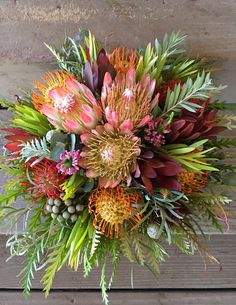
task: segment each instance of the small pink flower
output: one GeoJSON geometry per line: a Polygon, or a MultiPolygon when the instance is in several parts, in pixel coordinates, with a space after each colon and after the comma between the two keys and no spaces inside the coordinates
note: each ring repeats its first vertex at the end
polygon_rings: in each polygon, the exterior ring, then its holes
{"type": "Polygon", "coordinates": [[[61,163],[60,161],[56,166],[58,170],[58,172],[63,174],[66,175],[72,175],[74,174],[80,169],[78,165],[80,157],[80,150],[77,150],[72,152],[66,151],[62,154],[60,156],[61,163]]]}

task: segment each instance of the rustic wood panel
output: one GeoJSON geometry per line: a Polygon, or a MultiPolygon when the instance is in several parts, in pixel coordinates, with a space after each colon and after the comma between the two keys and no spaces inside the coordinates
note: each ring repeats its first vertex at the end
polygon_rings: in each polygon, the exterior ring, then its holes
{"type": "Polygon", "coordinates": [[[105,39],[108,47],[123,44],[130,46],[144,46],[146,42],[173,30],[180,30],[189,35],[188,45],[194,54],[207,55],[231,59],[236,59],[236,26],[235,22],[236,4],[235,0],[220,0],[216,1],[204,0],[183,0],[179,1],[171,0],[140,0],[132,1],[120,0],[116,1],[108,0],[71,0],[67,1],[59,0],[43,0],[39,1],[25,0],[1,0],[0,17],[1,40],[0,45],[0,56],[3,60],[26,61],[35,62],[48,61],[48,54],[42,44],[43,40],[60,46],[63,34],[74,35],[78,33],[79,28],[91,29],[103,43],[105,39]]]}
{"type": "MultiPolygon", "coordinates": [[[[154,292],[132,291],[113,291],[109,293],[111,305],[165,305],[231,305],[236,304],[236,291],[186,291],[172,292],[158,291],[154,292]]],[[[41,292],[32,292],[30,297],[25,299],[20,292],[13,292],[0,292],[0,299],[1,305],[55,305],[53,304],[62,305],[67,305],[71,304],[78,305],[102,305],[102,300],[100,292],[91,292],[93,291],[85,292],[52,292],[50,296],[46,299],[44,297],[41,292]]]]}
{"type": "MultiPolygon", "coordinates": [[[[220,271],[219,266],[215,264],[207,265],[207,271],[205,271],[203,261],[199,255],[189,256],[182,254],[177,250],[172,247],[168,247],[170,258],[161,267],[161,274],[157,281],[146,268],[137,266],[136,264],[132,265],[125,260],[122,260],[119,270],[114,281],[113,288],[125,289],[136,288],[134,289],[167,288],[178,288],[182,289],[193,288],[236,288],[236,235],[231,235],[220,236],[215,235],[207,242],[207,246],[210,252],[218,258],[221,262],[224,270],[220,271]],[[130,283],[133,276],[133,285],[130,283]]],[[[100,274],[95,268],[88,278],[84,279],[81,271],[74,272],[65,268],[58,272],[53,284],[53,288],[62,289],[80,289],[99,288],[100,274]]],[[[19,288],[17,275],[23,267],[21,258],[15,258],[6,263],[6,260],[9,255],[8,251],[5,247],[6,236],[0,235],[0,289],[15,288],[19,288]]],[[[33,288],[41,288],[39,280],[41,273],[37,273],[33,284],[33,288]]],[[[108,267],[108,277],[111,270],[108,267]]]]}

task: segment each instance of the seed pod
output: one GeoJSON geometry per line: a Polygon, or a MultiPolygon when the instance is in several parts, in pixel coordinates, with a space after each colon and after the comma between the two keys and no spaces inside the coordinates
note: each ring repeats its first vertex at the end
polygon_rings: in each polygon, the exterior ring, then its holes
{"type": "Polygon", "coordinates": [[[55,219],[57,218],[57,214],[53,214],[52,212],[51,216],[54,220],[55,219]]]}
{"type": "Polygon", "coordinates": [[[52,206],[50,205],[46,205],[46,209],[48,212],[52,212],[52,206]]]}
{"type": "Polygon", "coordinates": [[[75,211],[76,210],[74,206],[69,206],[67,210],[68,210],[69,213],[73,214],[75,211]]]}
{"type": "Polygon", "coordinates": [[[59,199],[55,199],[54,202],[55,206],[59,207],[62,203],[63,202],[59,199]]]}
{"type": "Polygon", "coordinates": [[[76,211],[80,212],[84,210],[84,206],[80,204],[77,204],[76,207],[76,211]]]}
{"type": "Polygon", "coordinates": [[[153,223],[154,224],[149,224],[147,228],[147,233],[149,237],[153,239],[157,239],[158,237],[158,233],[159,229],[158,225],[157,225],[153,223]]]}
{"type": "Polygon", "coordinates": [[[66,211],[65,212],[64,211],[62,215],[64,219],[69,219],[70,218],[70,214],[66,211]]]}
{"type": "Polygon", "coordinates": [[[58,215],[57,219],[59,222],[63,222],[64,220],[63,216],[62,215],[58,215]]]}
{"type": "Polygon", "coordinates": [[[59,196],[62,200],[64,198],[65,194],[65,192],[60,193],[60,196],[59,196]]]}
{"type": "Polygon", "coordinates": [[[75,222],[78,218],[79,217],[75,214],[73,214],[70,218],[72,222],[75,222]]]}
{"type": "Polygon", "coordinates": [[[66,206],[70,206],[72,204],[72,200],[70,199],[65,200],[64,202],[66,206]]]}
{"type": "Polygon", "coordinates": [[[59,208],[57,206],[53,206],[52,208],[52,212],[56,214],[60,213],[59,212],[59,208]]]}
{"type": "Polygon", "coordinates": [[[54,199],[53,198],[49,198],[47,201],[48,205],[54,205],[54,199]]]}

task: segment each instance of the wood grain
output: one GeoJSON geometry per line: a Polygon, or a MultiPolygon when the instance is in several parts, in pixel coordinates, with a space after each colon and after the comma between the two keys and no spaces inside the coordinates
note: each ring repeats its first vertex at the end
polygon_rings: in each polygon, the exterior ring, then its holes
{"type": "Polygon", "coordinates": [[[156,36],[162,37],[164,33],[179,30],[189,36],[188,45],[190,52],[196,55],[205,55],[230,59],[236,59],[236,26],[235,22],[236,4],[235,0],[219,0],[215,1],[207,0],[183,0],[179,1],[173,0],[138,0],[134,1],[120,0],[116,1],[108,0],[71,0],[67,1],[59,0],[43,0],[39,1],[25,0],[10,1],[6,0],[1,0],[0,19],[1,34],[0,49],[0,58],[5,61],[37,62],[48,61],[49,54],[42,42],[46,42],[58,46],[63,42],[63,34],[76,35],[80,29],[89,29],[94,32],[102,43],[106,42],[108,48],[122,44],[131,47],[143,47],[149,41],[153,41],[156,36]]]}
{"type": "MultiPolygon", "coordinates": [[[[211,241],[206,241],[207,249],[221,261],[223,268],[222,272],[217,264],[207,265],[207,271],[205,271],[203,261],[199,255],[189,256],[182,254],[173,247],[166,247],[170,257],[161,267],[161,274],[157,281],[145,267],[140,267],[135,264],[133,265],[122,259],[119,270],[114,281],[113,288],[125,289],[136,288],[134,289],[167,288],[183,289],[196,288],[236,288],[236,235],[231,235],[219,236],[216,235],[211,237],[211,241]],[[133,287],[130,281],[133,276],[133,287]]],[[[94,269],[88,278],[84,279],[81,270],[74,272],[65,268],[58,272],[54,281],[53,288],[60,289],[82,289],[99,288],[100,276],[99,270],[94,269]]],[[[5,247],[6,236],[0,235],[0,289],[15,288],[19,288],[17,275],[23,267],[22,262],[22,258],[15,258],[6,263],[6,260],[9,255],[8,251],[5,247]]],[[[38,272],[33,283],[33,288],[41,288],[40,279],[42,273],[38,272]]],[[[109,266],[107,275],[109,276],[111,269],[109,266]]]]}
{"type": "MultiPolygon", "coordinates": [[[[172,292],[158,291],[154,292],[134,291],[113,291],[109,293],[110,301],[110,305],[188,305],[231,305],[236,304],[236,291],[186,291],[172,292]]],[[[41,292],[32,292],[30,296],[25,299],[20,292],[0,292],[0,299],[1,305],[67,305],[71,304],[76,305],[102,305],[101,293],[89,291],[90,292],[52,292],[50,296],[46,299],[44,297],[41,292]]]]}

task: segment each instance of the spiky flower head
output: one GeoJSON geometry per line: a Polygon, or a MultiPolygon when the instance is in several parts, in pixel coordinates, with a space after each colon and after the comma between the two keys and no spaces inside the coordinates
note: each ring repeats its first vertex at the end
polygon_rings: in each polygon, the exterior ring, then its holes
{"type": "Polygon", "coordinates": [[[79,169],[78,162],[79,164],[80,154],[80,150],[77,150],[72,152],[66,151],[62,154],[60,156],[61,163],[60,161],[56,166],[58,170],[58,172],[63,174],[66,175],[72,175],[78,171],[79,169]]]}
{"type": "Polygon", "coordinates": [[[178,175],[178,181],[180,182],[181,186],[181,190],[183,193],[190,194],[193,192],[196,192],[201,190],[205,187],[208,182],[208,172],[206,171],[202,172],[198,172],[188,171],[186,170],[184,171],[178,175]]]}
{"type": "Polygon", "coordinates": [[[89,199],[89,212],[94,215],[94,219],[93,223],[95,228],[107,237],[112,238],[118,238],[122,237],[124,230],[125,224],[127,230],[137,224],[142,218],[135,212],[137,207],[140,200],[140,196],[136,193],[127,192],[124,188],[117,186],[119,187],[113,188],[102,188],[95,190],[92,194],[89,199]]]}
{"type": "Polygon", "coordinates": [[[136,72],[134,68],[130,68],[126,74],[118,73],[114,81],[112,79],[109,73],[106,73],[104,80],[104,85],[102,90],[101,101],[107,122],[116,128],[123,128],[131,130],[135,130],[145,125],[151,118],[151,113],[158,101],[158,94],[153,99],[153,95],[155,87],[155,80],[150,80],[150,76],[146,75],[140,82],[136,82],[136,72]]]}
{"type": "Polygon", "coordinates": [[[47,116],[49,121],[56,127],[64,130],[70,132],[80,133],[86,129],[94,128],[101,119],[101,109],[92,93],[88,87],[80,83],[70,74],[59,71],[55,71],[46,74],[43,78],[44,83],[36,82],[35,85],[38,90],[35,90],[32,97],[35,108],[47,116]]]}
{"type": "Polygon", "coordinates": [[[30,166],[29,164],[25,163],[25,177],[27,177],[27,181],[23,183],[27,190],[33,194],[35,198],[39,199],[45,196],[52,198],[59,198],[60,194],[62,191],[61,184],[65,182],[66,178],[65,176],[61,175],[58,171],[56,167],[56,162],[45,158],[40,162],[30,166]]]}
{"type": "Polygon", "coordinates": [[[92,130],[92,133],[88,134],[84,134],[80,137],[86,148],[81,152],[82,161],[80,164],[88,170],[86,175],[91,178],[99,177],[100,186],[107,187],[116,187],[120,182],[125,181],[129,184],[131,177],[131,173],[135,171],[137,158],[140,154],[140,139],[132,134],[122,134],[114,129],[106,130],[106,128],[102,126],[98,126],[96,130],[92,130]]]}
{"type": "Polygon", "coordinates": [[[130,50],[126,48],[116,48],[109,56],[109,60],[110,62],[114,67],[116,71],[116,72],[127,73],[130,68],[136,68],[138,61],[138,57],[135,50],[134,49],[130,50]]]}

